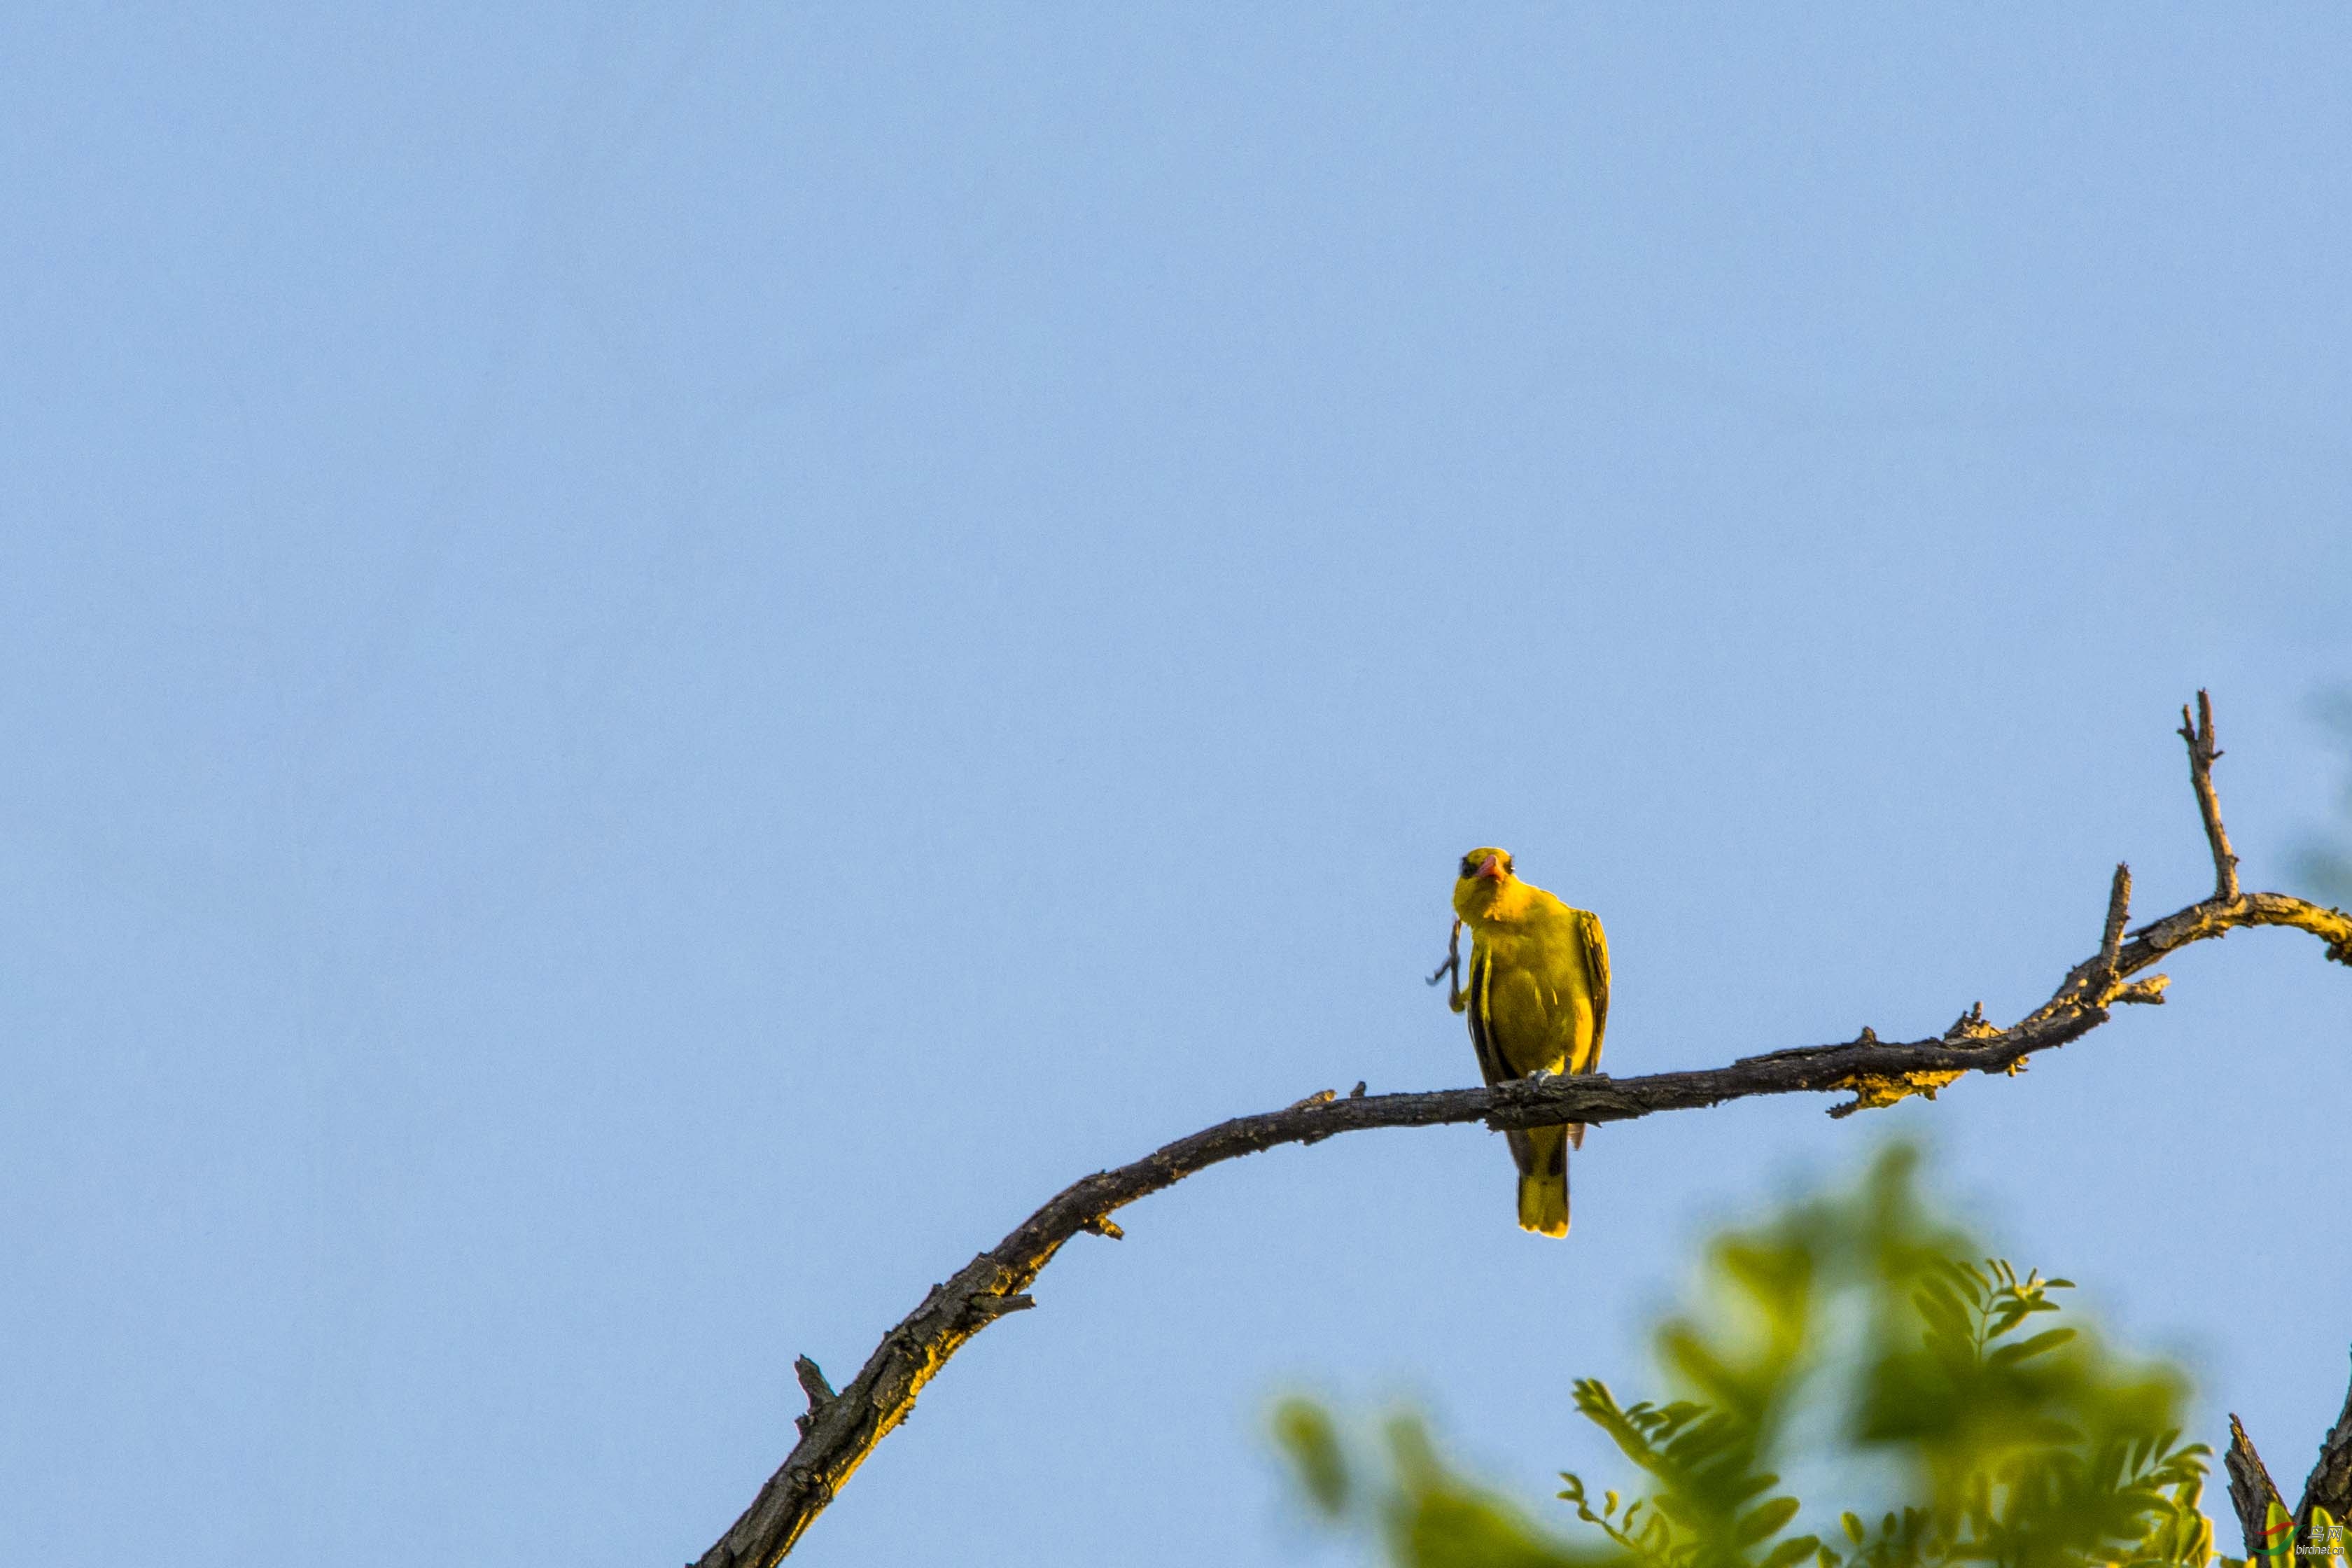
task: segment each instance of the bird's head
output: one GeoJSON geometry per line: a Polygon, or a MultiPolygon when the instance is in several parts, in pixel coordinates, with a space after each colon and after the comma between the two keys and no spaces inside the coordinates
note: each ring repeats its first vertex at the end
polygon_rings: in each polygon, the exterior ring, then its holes
{"type": "Polygon", "coordinates": [[[1487,847],[1472,849],[1462,858],[1453,898],[1455,912],[1465,920],[1475,921],[1492,908],[1497,896],[1513,884],[1512,858],[1507,850],[1487,847]]]}

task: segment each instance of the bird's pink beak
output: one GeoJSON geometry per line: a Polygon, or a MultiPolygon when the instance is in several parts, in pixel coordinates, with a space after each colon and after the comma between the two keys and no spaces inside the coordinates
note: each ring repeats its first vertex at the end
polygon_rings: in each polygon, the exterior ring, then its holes
{"type": "Polygon", "coordinates": [[[1474,875],[1477,878],[1492,879],[1498,881],[1502,879],[1503,874],[1499,858],[1490,855],[1482,861],[1474,875]]]}

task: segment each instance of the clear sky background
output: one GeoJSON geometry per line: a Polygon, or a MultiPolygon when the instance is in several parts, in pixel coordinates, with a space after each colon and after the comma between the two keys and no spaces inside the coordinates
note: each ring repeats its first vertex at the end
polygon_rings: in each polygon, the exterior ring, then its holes
{"type": "MultiPolygon", "coordinates": [[[[2210,877],[2173,724],[2200,683],[2220,703],[2222,798],[2252,886],[2282,886],[2344,769],[2307,704],[2352,668],[2352,15],[2338,7],[1285,7],[423,6],[10,7],[0,23],[0,1558],[12,1563],[671,1564],[700,1553],[790,1447],[797,1351],[844,1379],[920,1295],[1066,1182],[1219,1119],[1366,1079],[1379,1091],[1474,1082],[1461,1024],[1420,980],[1444,951],[1454,859],[1482,841],[1608,922],[1618,981],[1607,1062],[1628,1073],[2031,1008],[2095,942],[2110,866],[2129,858],[2148,915],[2199,897],[2210,877]]],[[[969,1346],[807,1538],[811,1563],[1283,1563],[1326,1552],[1291,1505],[1261,1434],[1275,1392],[1425,1401],[1475,1466],[1537,1493],[1565,1464],[1617,1473],[1568,1408],[1572,1376],[1653,1387],[1637,1333],[1702,1230],[1905,1128],[1935,1140],[1938,1185],[2021,1261],[2067,1273],[2137,1339],[2196,1359],[2201,1438],[2240,1411],[2282,1479],[2299,1480],[2346,1388],[2352,1251],[2340,1245],[2352,1095],[2352,980],[2299,933],[2257,932],[2183,956],[2172,996],[2007,1079],[1844,1122],[1792,1099],[1600,1129],[1578,1161],[1572,1240],[1521,1236],[1502,1141],[1476,1129],[1368,1134],[1221,1168],[1127,1213],[1124,1244],[1080,1238],[1015,1318],[969,1346]]]]}

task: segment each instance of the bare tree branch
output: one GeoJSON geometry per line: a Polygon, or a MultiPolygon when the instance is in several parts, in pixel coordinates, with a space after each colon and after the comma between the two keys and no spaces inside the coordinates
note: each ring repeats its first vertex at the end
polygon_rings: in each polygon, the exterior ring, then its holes
{"type": "Polygon", "coordinates": [[[1498,1130],[1619,1121],[1764,1095],[1845,1090],[1856,1098],[1832,1110],[1836,1115],[1937,1090],[1967,1073],[2016,1074],[2032,1053],[2066,1044],[2105,1022],[2115,1003],[2161,1003],[2166,977],[2131,978],[2180,948],[2247,926],[2288,925],[2320,937],[2331,960],[2352,965],[2352,917],[2282,893],[2240,893],[2211,787],[2212,731],[2210,702],[2200,692],[2198,725],[2184,728],[2198,798],[2216,858],[2217,893],[2125,936],[2131,884],[2127,868],[2116,868],[2097,952],[2070,971],[2049,1001],[2010,1028],[1994,1028],[1975,1006],[1939,1038],[1884,1043],[1867,1027],[1853,1042],[1780,1050],[1708,1070],[1659,1073],[1623,1080],[1598,1075],[1507,1081],[1489,1088],[1372,1096],[1320,1091],[1279,1110],[1236,1118],[1179,1140],[1130,1164],[1089,1175],[1064,1189],[998,1244],[929,1291],[920,1306],[888,1331],[856,1377],[835,1396],[805,1357],[798,1364],[811,1405],[797,1445],[740,1518],[695,1568],[772,1568],[883,1438],[907,1417],[919,1392],[965,1342],[1004,1314],[1035,1305],[1026,1291],[1065,1243],[1080,1233],[1118,1237],[1109,1214],[1214,1164],[1286,1143],[1310,1144],[1346,1131],[1476,1122],[1498,1130]]]}
{"type": "Polygon", "coordinates": [[[2352,1389],[2348,1389],[2345,1407],[2322,1442],[2319,1456],[2306,1481],[2301,1503],[2296,1510],[2298,1539],[2308,1540],[2314,1508],[2325,1508],[2337,1523],[2345,1523],[2352,1513],[2352,1389]]]}
{"type": "Polygon", "coordinates": [[[2273,1544],[2267,1540],[2269,1504],[2273,1500],[2284,1500],[2248,1437],[2236,1414],[2229,1415],[2231,1439],[2223,1456],[2231,1502],[2240,1522],[2248,1564],[2263,1560],[2265,1547],[2273,1544]]]}

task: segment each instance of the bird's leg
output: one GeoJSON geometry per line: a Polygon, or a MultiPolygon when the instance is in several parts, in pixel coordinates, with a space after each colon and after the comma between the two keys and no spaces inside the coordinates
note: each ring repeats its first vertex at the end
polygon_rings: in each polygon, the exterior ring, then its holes
{"type": "Polygon", "coordinates": [[[1448,1005],[1459,1012],[1461,1003],[1459,938],[1463,921],[1458,916],[1454,921],[1449,938],[1448,958],[1425,980],[1427,984],[1433,987],[1441,978],[1450,976],[1448,1005]]]}

